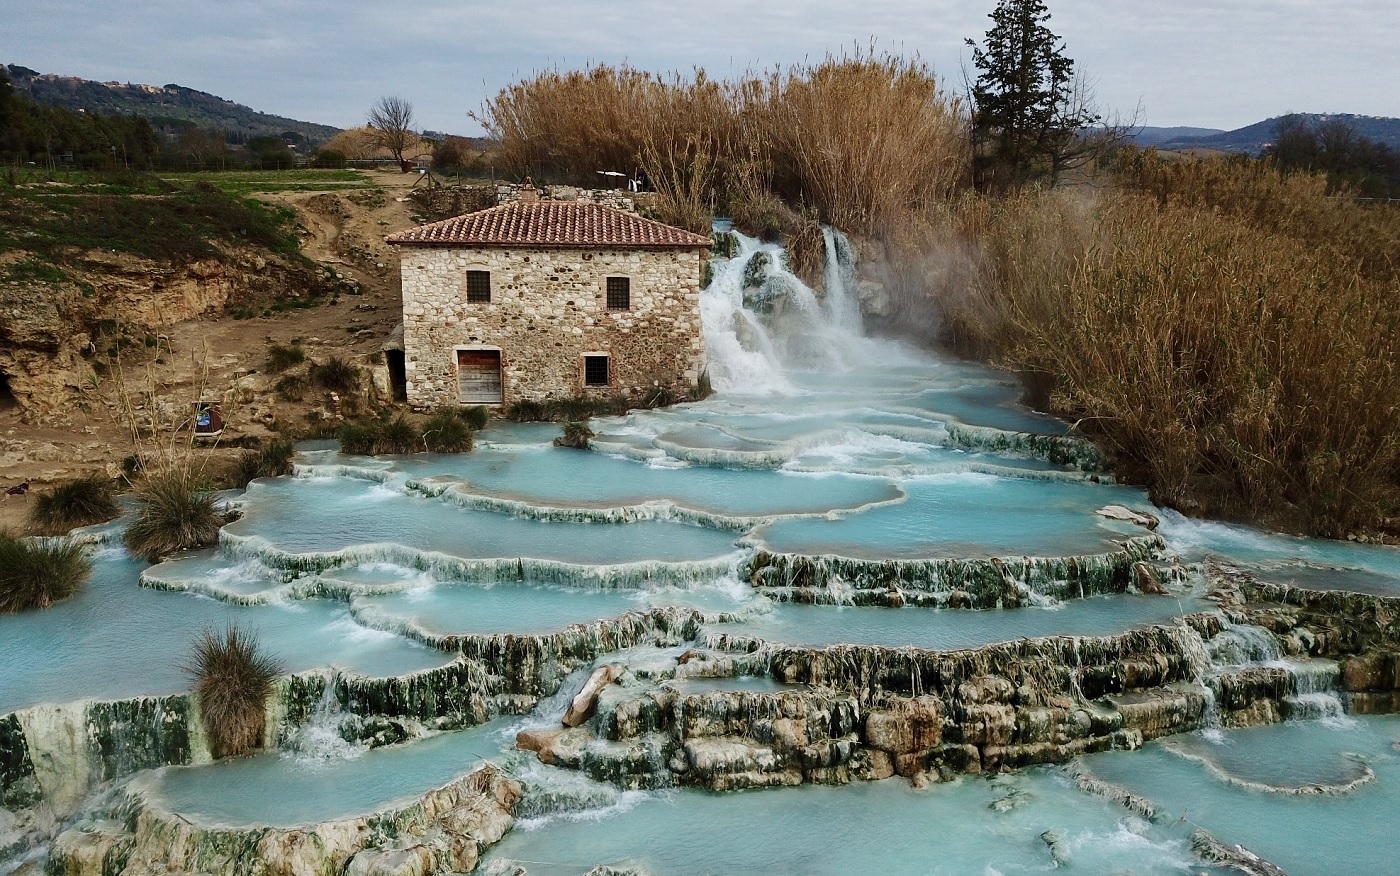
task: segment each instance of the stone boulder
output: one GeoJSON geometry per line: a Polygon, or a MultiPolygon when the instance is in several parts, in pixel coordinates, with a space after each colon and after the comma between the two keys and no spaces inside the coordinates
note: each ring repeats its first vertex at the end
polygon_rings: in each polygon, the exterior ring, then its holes
{"type": "Polygon", "coordinates": [[[564,727],[574,728],[578,727],[588,720],[596,709],[598,697],[603,689],[617,680],[623,671],[619,664],[606,664],[595,669],[580,691],[572,700],[563,718],[564,727]]]}

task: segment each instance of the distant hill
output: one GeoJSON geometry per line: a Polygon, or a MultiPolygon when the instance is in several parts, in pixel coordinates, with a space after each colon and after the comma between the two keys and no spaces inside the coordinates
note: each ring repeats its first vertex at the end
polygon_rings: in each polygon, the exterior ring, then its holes
{"type": "MultiPolygon", "coordinates": [[[[1150,132],[1147,140],[1140,136],[1133,139],[1141,145],[1170,149],[1203,148],[1257,154],[1273,143],[1276,126],[1280,117],[1274,117],[1231,131],[1214,131],[1201,129],[1144,128],[1142,132],[1150,132]],[[1160,133],[1174,130],[1181,131],[1180,135],[1163,137],[1160,133]]],[[[1358,135],[1400,150],[1400,119],[1348,114],[1297,114],[1312,124],[1337,119],[1343,120],[1352,126],[1358,135]]]]}
{"type": "Polygon", "coordinates": [[[1144,147],[1159,146],[1165,143],[1184,139],[1208,137],[1225,133],[1222,129],[1176,126],[1178,127],[1144,127],[1136,129],[1131,139],[1136,144],[1144,147]]]}
{"type": "Polygon", "coordinates": [[[158,129],[173,134],[190,127],[226,131],[236,143],[256,136],[293,134],[309,145],[320,144],[339,132],[338,128],[267,114],[207,93],[173,84],[162,86],[88,80],[76,77],[45,74],[17,65],[8,65],[7,70],[14,87],[38,103],[106,114],[130,114],[145,117],[158,129]]]}

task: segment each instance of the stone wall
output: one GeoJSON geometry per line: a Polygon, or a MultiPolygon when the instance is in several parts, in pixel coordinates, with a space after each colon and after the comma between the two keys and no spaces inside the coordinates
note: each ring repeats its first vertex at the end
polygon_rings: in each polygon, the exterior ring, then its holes
{"type": "Polygon", "coordinates": [[[699,306],[701,252],[690,250],[587,250],[571,248],[464,248],[402,247],[407,393],[409,404],[419,407],[458,403],[455,350],[462,348],[498,348],[502,353],[505,401],[639,393],[659,384],[683,392],[696,384],[705,365],[699,306]],[[611,357],[610,386],[584,387],[583,354],[604,353],[611,357]],[[606,308],[605,277],[629,276],[631,307],[627,311],[606,308]],[[466,271],[491,271],[491,303],[466,302],[466,271]]]}

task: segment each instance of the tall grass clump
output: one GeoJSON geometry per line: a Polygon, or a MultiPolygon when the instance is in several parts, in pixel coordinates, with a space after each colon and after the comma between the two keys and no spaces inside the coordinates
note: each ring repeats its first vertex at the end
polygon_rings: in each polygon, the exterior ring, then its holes
{"type": "Polygon", "coordinates": [[[469,452],[473,447],[475,430],[461,409],[443,407],[439,409],[423,424],[422,439],[426,449],[432,452],[449,453],[469,452]]]}
{"type": "Polygon", "coordinates": [[[804,202],[815,207],[823,221],[847,231],[877,237],[888,233],[911,214],[918,214],[969,185],[969,153],[966,112],[959,98],[942,84],[927,65],[916,59],[858,52],[852,57],[829,57],[819,64],[801,65],[744,83],[739,93],[745,136],[770,158],[774,190],[790,204],[804,202]]]}
{"type": "Polygon", "coordinates": [[[242,451],[235,462],[232,478],[235,487],[244,488],[254,479],[286,476],[292,474],[295,449],[292,441],[285,439],[279,439],[267,443],[256,449],[247,449],[242,451]]]}
{"type": "Polygon", "coordinates": [[[255,635],[230,625],[222,634],[207,629],[195,642],[191,661],[185,670],[192,676],[205,734],[215,757],[237,756],[260,746],[264,732],[266,703],[273,691],[276,679],[285,671],[282,663],[262,649],[255,635]]]}
{"type": "Polygon", "coordinates": [[[266,366],[270,372],[276,373],[285,371],[303,363],[306,358],[304,349],[298,344],[294,343],[289,345],[274,344],[269,347],[266,366]]]}
{"type": "Polygon", "coordinates": [[[359,388],[361,377],[361,368],[336,356],[332,356],[322,363],[315,363],[309,368],[307,377],[312,384],[323,390],[341,393],[350,393],[359,388]]]}
{"type": "Polygon", "coordinates": [[[149,469],[137,483],[133,494],[139,509],[137,517],[125,533],[123,541],[132,554],[153,562],[177,551],[208,546],[217,542],[219,530],[227,520],[227,515],[217,507],[215,495],[203,479],[187,465],[173,464],[153,471],[149,469]]]}
{"type": "Polygon", "coordinates": [[[553,440],[553,446],[584,450],[588,449],[590,441],[595,434],[588,425],[586,421],[573,421],[566,423],[563,427],[561,436],[557,437],[553,440]]]}
{"type": "Polygon", "coordinates": [[[953,304],[950,321],[1004,364],[1037,376],[1049,391],[1050,404],[1104,444],[1127,474],[1148,484],[1156,500],[1192,512],[1255,520],[1330,537],[1391,527],[1400,509],[1400,281],[1348,228],[1380,226],[1380,234],[1400,233],[1400,217],[1331,196],[1317,180],[1283,179],[1266,167],[1236,162],[1204,162],[1208,167],[1177,171],[1150,166],[1162,188],[1155,194],[1129,180],[1129,192],[1101,195],[1092,204],[1068,194],[1031,195],[978,205],[961,219],[983,243],[984,266],[970,298],[953,304]],[[1309,218],[1334,213],[1340,218],[1336,235],[1309,218]]]}
{"type": "Polygon", "coordinates": [[[29,513],[29,523],[35,529],[50,534],[62,533],[77,527],[91,525],[112,519],[120,513],[115,497],[113,481],[95,473],[65,482],[38,494],[29,513]]]}
{"type": "Polygon", "coordinates": [[[25,539],[0,530],[0,614],[47,608],[53,604],[74,594],[88,578],[91,570],[83,547],[75,542],[55,539],[25,539]]]}
{"type": "Polygon", "coordinates": [[[338,432],[342,452],[355,455],[404,454],[427,451],[445,453],[467,452],[473,449],[475,432],[485,424],[488,412],[483,408],[441,407],[424,420],[415,420],[401,414],[390,419],[387,412],[378,417],[366,417],[347,422],[341,426],[338,432]]]}
{"type": "Polygon", "coordinates": [[[629,67],[600,65],[584,71],[544,71],[502,90],[473,115],[498,140],[497,159],[510,171],[593,186],[599,184],[598,170],[614,170],[629,173],[636,169],[649,139],[655,148],[669,151],[675,144],[706,139],[722,148],[736,127],[729,86],[708,79],[702,70],[689,79],[676,74],[659,75],[629,67]]]}

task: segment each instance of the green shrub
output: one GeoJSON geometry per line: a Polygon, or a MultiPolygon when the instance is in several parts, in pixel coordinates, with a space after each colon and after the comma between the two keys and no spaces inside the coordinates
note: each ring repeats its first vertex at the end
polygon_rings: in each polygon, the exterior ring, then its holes
{"type": "Polygon", "coordinates": [[[301,364],[306,360],[305,351],[301,346],[294,344],[286,345],[274,344],[268,349],[267,368],[270,372],[278,373],[301,364]]]}
{"type": "Polygon", "coordinates": [[[216,506],[215,496],[195,474],[186,467],[174,466],[163,471],[147,473],[133,493],[140,509],[137,518],[125,533],[124,542],[132,554],[154,562],[175,551],[207,546],[216,543],[219,531],[228,518],[216,506]]]}
{"type": "Polygon", "coordinates": [[[422,436],[424,443],[430,452],[455,453],[470,451],[473,446],[473,430],[464,417],[456,410],[449,408],[442,408],[433,414],[424,425],[422,436]]]}
{"type": "Polygon", "coordinates": [[[115,500],[112,480],[93,474],[66,482],[38,495],[29,513],[30,524],[37,529],[52,534],[69,531],[74,528],[103,522],[118,516],[119,509],[115,500]]]}
{"type": "Polygon", "coordinates": [[[13,613],[33,609],[44,609],[76,592],[89,576],[91,571],[83,547],[72,541],[52,539],[23,539],[0,530],[0,613],[13,613]]]}
{"type": "Polygon", "coordinates": [[[268,443],[258,449],[248,449],[241,452],[235,464],[232,478],[234,486],[244,489],[253,479],[285,476],[291,474],[293,469],[292,461],[295,451],[293,443],[286,439],[279,439],[268,443]]]}
{"type": "Polygon", "coordinates": [[[550,420],[549,411],[545,403],[527,399],[522,399],[511,403],[505,410],[506,418],[519,422],[546,422],[550,420]]]}
{"type": "Polygon", "coordinates": [[[554,439],[553,446],[577,449],[588,449],[589,441],[595,435],[586,422],[567,422],[563,428],[563,433],[561,437],[554,439]]]}
{"type": "Polygon", "coordinates": [[[457,415],[474,431],[485,429],[489,421],[490,413],[488,407],[479,405],[470,407],[461,407],[456,409],[457,415]]]}
{"type": "Polygon", "coordinates": [[[347,165],[348,158],[344,153],[337,150],[323,148],[314,153],[312,162],[314,167],[328,169],[344,169],[347,165]]]}
{"type": "Polygon", "coordinates": [[[353,392],[358,388],[361,377],[361,371],[359,367],[338,357],[332,356],[324,362],[311,365],[308,375],[311,383],[324,390],[341,393],[353,392]]]}
{"type": "Polygon", "coordinates": [[[369,455],[374,454],[379,432],[379,424],[371,421],[351,421],[343,424],[340,428],[337,436],[340,442],[342,453],[353,455],[369,455]]]}
{"type": "Polygon", "coordinates": [[[293,373],[285,375],[279,379],[275,385],[277,391],[286,401],[302,401],[309,387],[309,380],[303,375],[293,373]]]}
{"type": "Polygon", "coordinates": [[[421,434],[405,416],[401,414],[381,426],[375,444],[374,452],[386,454],[407,454],[419,449],[421,434]]]}
{"type": "Polygon", "coordinates": [[[237,756],[260,746],[265,726],[266,703],[274,688],[275,681],[284,671],[283,663],[262,650],[255,635],[229,625],[222,635],[208,629],[195,642],[192,660],[185,670],[194,678],[196,696],[205,733],[215,757],[237,756]]]}

